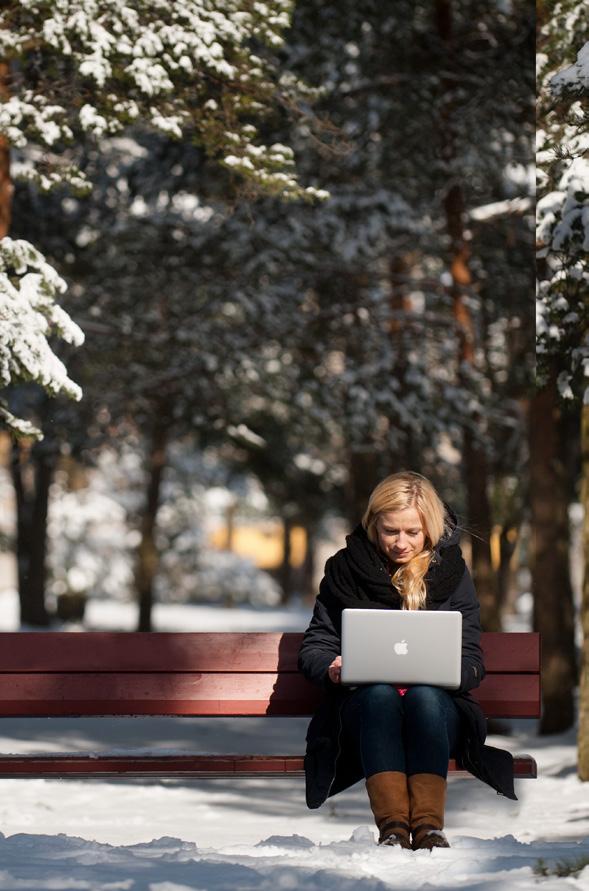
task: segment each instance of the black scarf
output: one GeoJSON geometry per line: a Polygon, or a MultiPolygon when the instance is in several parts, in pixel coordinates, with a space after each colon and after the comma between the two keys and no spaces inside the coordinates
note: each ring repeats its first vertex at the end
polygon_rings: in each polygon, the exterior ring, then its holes
{"type": "MultiPolygon", "coordinates": [[[[401,608],[401,597],[392,584],[386,559],[371,541],[360,523],[346,539],[346,547],[328,560],[325,569],[325,575],[320,587],[320,597],[327,603],[335,601],[341,608],[401,608]]],[[[456,588],[463,576],[466,565],[459,546],[455,515],[447,505],[447,529],[437,545],[425,579],[427,590],[426,606],[446,600],[456,588]]]]}

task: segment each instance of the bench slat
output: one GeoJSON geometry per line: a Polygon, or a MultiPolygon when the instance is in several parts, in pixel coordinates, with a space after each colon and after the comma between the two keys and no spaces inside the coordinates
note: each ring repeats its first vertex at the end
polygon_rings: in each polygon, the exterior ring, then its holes
{"type": "MultiPolygon", "coordinates": [[[[0,756],[0,778],[9,778],[18,776],[35,777],[60,777],[73,776],[80,779],[93,777],[112,778],[119,776],[131,776],[139,778],[160,777],[183,778],[208,778],[234,776],[249,777],[303,776],[303,760],[302,756],[234,755],[178,755],[158,756],[32,755],[22,756],[0,756]]],[[[535,760],[529,755],[514,755],[515,774],[516,778],[535,778],[538,774],[535,760]]],[[[471,777],[457,766],[453,758],[449,763],[449,770],[453,775],[471,777]]]]}
{"type": "Polygon", "coordinates": [[[524,674],[493,674],[487,675],[479,687],[471,691],[472,695],[480,704],[486,716],[490,718],[538,718],[541,713],[541,684],[540,675],[524,674]]]}
{"type": "Polygon", "coordinates": [[[102,671],[106,665],[111,671],[138,672],[226,671],[229,660],[234,671],[256,672],[297,671],[297,657],[302,635],[293,633],[182,632],[178,633],[154,632],[86,632],[79,634],[68,632],[17,633],[0,633],[0,672],[102,671]]]}
{"type": "MultiPolygon", "coordinates": [[[[155,632],[148,633],[130,632],[6,632],[0,634],[0,673],[27,672],[62,672],[69,671],[98,672],[108,666],[110,671],[137,672],[226,671],[228,658],[236,671],[253,672],[296,671],[298,651],[302,640],[302,633],[268,633],[192,632],[177,633],[155,632]]],[[[540,636],[536,633],[512,633],[491,632],[481,635],[487,673],[538,672],[540,665],[540,636]]]]}
{"type": "MultiPolygon", "coordinates": [[[[98,674],[0,674],[0,714],[7,716],[151,715],[250,716],[261,715],[310,716],[320,699],[321,691],[297,673],[267,674],[216,673],[212,674],[187,673],[175,674],[120,674],[105,672],[98,674]]],[[[539,714],[540,692],[539,676],[529,675],[496,675],[488,675],[479,688],[473,692],[489,717],[535,717],[539,714]]]]}
{"type": "Polygon", "coordinates": [[[488,673],[498,672],[503,673],[511,672],[524,673],[539,673],[541,665],[541,637],[539,632],[484,632],[481,637],[481,644],[483,651],[485,668],[488,673]]]}
{"type": "MultiPolygon", "coordinates": [[[[64,632],[30,633],[0,633],[0,716],[168,715],[173,716],[310,716],[322,695],[297,672],[297,659],[302,633],[184,633],[64,632]]],[[[259,777],[302,776],[303,761],[300,756],[237,755],[137,756],[130,755],[53,755],[0,756],[0,777],[37,776],[115,777],[120,776],[148,777],[163,776],[182,778],[242,776],[259,777]]],[[[482,639],[488,676],[474,693],[488,717],[538,717],[540,713],[540,638],[538,634],[486,633],[482,639]]],[[[515,758],[515,774],[520,778],[537,776],[535,760],[526,754],[515,758]]],[[[450,771],[457,776],[471,776],[450,762],[450,771]]]]}

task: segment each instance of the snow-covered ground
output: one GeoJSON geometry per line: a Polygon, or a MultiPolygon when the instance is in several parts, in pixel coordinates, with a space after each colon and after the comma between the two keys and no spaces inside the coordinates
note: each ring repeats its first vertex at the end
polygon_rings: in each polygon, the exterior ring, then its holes
{"type": "MultiPolygon", "coordinates": [[[[480,891],[548,889],[589,889],[589,865],[569,877],[541,876],[533,871],[541,859],[549,869],[559,862],[574,863],[584,856],[589,864],[589,788],[576,777],[574,733],[537,739],[533,723],[518,722],[510,736],[493,736],[492,742],[537,757],[540,779],[517,782],[518,802],[507,801],[476,780],[452,779],[449,784],[446,829],[452,848],[428,853],[378,848],[362,783],[313,812],[306,809],[302,780],[103,781],[0,780],[0,891],[205,891],[385,891],[390,888],[466,889],[480,891]]],[[[3,719],[0,725],[0,751],[79,751],[155,747],[174,751],[301,752],[307,721],[296,719],[116,719],[3,719]]],[[[296,630],[306,626],[308,610],[221,609],[175,606],[157,608],[156,623],[158,630],[296,630]]],[[[134,609],[125,605],[96,602],[88,614],[92,628],[133,628],[134,609]]],[[[0,594],[0,630],[14,630],[17,617],[13,594],[0,594]]]]}

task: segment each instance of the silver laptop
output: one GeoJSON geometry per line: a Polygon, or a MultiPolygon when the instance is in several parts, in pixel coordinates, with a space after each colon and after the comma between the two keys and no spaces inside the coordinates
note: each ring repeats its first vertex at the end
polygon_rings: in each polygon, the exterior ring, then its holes
{"type": "Polygon", "coordinates": [[[365,609],[344,609],[342,615],[342,683],[349,684],[377,683],[382,682],[402,685],[427,684],[453,689],[459,688],[461,673],[461,642],[462,616],[459,611],[420,611],[365,609]]]}

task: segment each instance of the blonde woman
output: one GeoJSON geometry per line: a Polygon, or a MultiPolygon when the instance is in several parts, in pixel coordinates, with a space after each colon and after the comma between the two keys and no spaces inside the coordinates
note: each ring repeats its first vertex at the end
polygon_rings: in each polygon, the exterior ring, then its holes
{"type": "Polygon", "coordinates": [[[403,470],[384,479],[371,493],[363,520],[346,539],[346,547],[328,559],[313,614],[299,653],[299,670],[324,690],[323,701],[308,727],[305,763],[307,805],[312,809],[364,777],[381,844],[416,850],[450,846],[443,832],[448,758],[457,757],[464,768],[502,794],[514,800],[513,761],[510,753],[485,745],[486,723],[481,709],[468,692],[479,685],[485,673],[480,645],[479,607],[473,583],[460,551],[457,518],[449,506],[443,502],[429,480],[417,473],[403,470]],[[459,610],[462,614],[462,655],[460,688],[451,692],[435,686],[417,685],[404,689],[388,684],[368,684],[350,688],[341,684],[341,613],[344,608],[459,610]]]}

